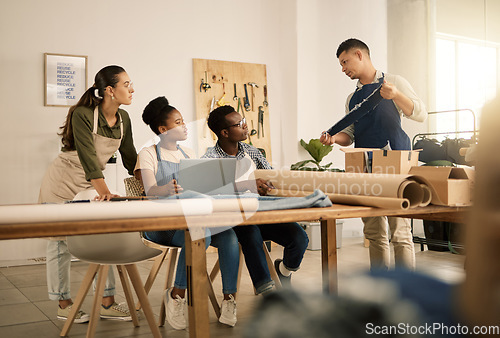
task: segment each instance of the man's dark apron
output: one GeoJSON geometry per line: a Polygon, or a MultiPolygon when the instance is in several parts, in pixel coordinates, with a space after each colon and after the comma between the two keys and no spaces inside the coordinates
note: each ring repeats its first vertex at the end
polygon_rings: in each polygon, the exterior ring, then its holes
{"type": "MultiPolygon", "coordinates": [[[[392,100],[383,99],[373,110],[354,123],[355,148],[383,148],[388,145],[391,147],[385,149],[400,150],[411,150],[411,145],[409,137],[403,130],[401,126],[401,120],[400,115],[392,100]]],[[[349,109],[352,110],[355,105],[360,103],[374,91],[378,87],[384,82],[384,75],[378,82],[370,84],[364,85],[356,90],[349,103],[349,109]]]]}

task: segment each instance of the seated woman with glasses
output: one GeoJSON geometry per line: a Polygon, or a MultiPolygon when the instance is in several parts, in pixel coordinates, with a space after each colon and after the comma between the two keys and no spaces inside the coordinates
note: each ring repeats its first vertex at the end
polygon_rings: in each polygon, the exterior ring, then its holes
{"type": "MultiPolygon", "coordinates": [[[[165,97],[158,97],[150,102],[145,108],[142,116],[143,120],[161,140],[156,144],[140,150],[135,171],[139,173],[142,179],[146,195],[157,196],[170,196],[182,192],[182,188],[174,178],[179,170],[180,159],[195,157],[192,150],[178,145],[179,141],[187,140],[187,129],[181,114],[177,109],[171,106],[165,97]]],[[[239,246],[237,238],[233,230],[229,229],[219,233],[211,235],[207,228],[206,243],[218,248],[224,298],[221,308],[221,315],[218,322],[231,326],[237,324],[235,294],[237,290],[237,281],[239,265],[239,246]]],[[[157,231],[145,232],[144,236],[150,241],[164,245],[182,247],[177,266],[174,287],[167,290],[165,294],[166,318],[170,325],[177,330],[185,329],[187,325],[184,314],[186,310],[186,301],[185,294],[187,286],[184,240],[184,230],[168,230],[166,231],[157,231]]]]}

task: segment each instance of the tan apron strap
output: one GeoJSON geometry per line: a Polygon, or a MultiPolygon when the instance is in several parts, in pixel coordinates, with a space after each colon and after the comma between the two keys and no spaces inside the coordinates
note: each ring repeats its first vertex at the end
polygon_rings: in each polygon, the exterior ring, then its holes
{"type": "Polygon", "coordinates": [[[123,138],[123,120],[121,115],[122,114],[118,112],[118,114],[120,118],[120,129],[121,133],[120,140],[124,139],[123,138]]]}
{"type": "Polygon", "coordinates": [[[94,112],[94,120],[93,133],[96,134],[97,134],[98,120],[98,106],[96,106],[94,112]]]}

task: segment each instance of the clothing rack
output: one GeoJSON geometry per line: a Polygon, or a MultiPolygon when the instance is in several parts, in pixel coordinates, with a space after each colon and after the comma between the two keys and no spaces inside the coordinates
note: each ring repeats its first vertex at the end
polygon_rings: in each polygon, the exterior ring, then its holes
{"type": "MultiPolygon", "coordinates": [[[[477,143],[478,137],[479,132],[476,127],[476,115],[472,109],[457,109],[455,110],[438,111],[428,112],[429,115],[446,113],[457,112],[467,112],[471,114],[473,118],[473,130],[469,131],[457,131],[457,130],[446,132],[436,132],[420,133],[415,135],[412,140],[412,150],[415,145],[417,140],[423,138],[427,136],[448,135],[454,134],[457,136],[460,134],[472,134],[472,138],[473,143],[477,143]]],[[[424,249],[424,245],[430,245],[444,247],[448,247],[453,253],[453,248],[458,249],[464,249],[463,245],[459,243],[451,242],[450,240],[446,241],[442,240],[432,239],[423,238],[418,236],[413,236],[414,243],[420,244],[421,251],[425,250],[424,249]]],[[[411,221],[411,230],[413,234],[413,218],[411,221]]]]}
{"type": "Polygon", "coordinates": [[[468,112],[472,115],[473,119],[473,131],[456,131],[458,130],[447,132],[436,132],[420,133],[415,135],[412,140],[412,148],[414,147],[416,139],[419,137],[442,135],[460,134],[464,134],[473,133],[472,140],[476,143],[478,138],[477,137],[478,131],[476,127],[476,115],[472,109],[458,109],[454,110],[438,111],[428,112],[429,116],[430,115],[445,113],[456,112],[468,112]]]}

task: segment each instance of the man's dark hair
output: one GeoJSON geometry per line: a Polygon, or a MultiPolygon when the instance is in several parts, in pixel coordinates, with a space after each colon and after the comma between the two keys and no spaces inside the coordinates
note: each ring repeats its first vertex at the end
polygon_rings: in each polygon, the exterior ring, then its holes
{"type": "Polygon", "coordinates": [[[344,51],[347,52],[354,48],[356,48],[364,50],[367,52],[368,56],[370,56],[370,52],[369,48],[365,43],[360,40],[354,38],[350,38],[342,42],[339,46],[336,53],[337,59],[344,51]]]}
{"type": "Polygon", "coordinates": [[[215,109],[209,114],[207,123],[210,129],[218,136],[222,130],[228,127],[226,119],[226,115],[235,112],[235,109],[231,106],[225,105],[215,109]]]}

